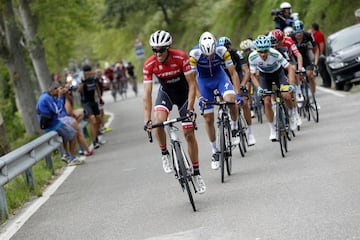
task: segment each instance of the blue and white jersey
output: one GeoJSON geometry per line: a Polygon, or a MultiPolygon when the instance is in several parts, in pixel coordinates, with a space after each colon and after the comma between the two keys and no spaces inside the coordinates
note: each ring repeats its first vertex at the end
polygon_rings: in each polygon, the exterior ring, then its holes
{"type": "Polygon", "coordinates": [[[223,64],[227,67],[233,64],[230,54],[224,46],[217,45],[216,47],[215,54],[212,55],[210,59],[205,55],[202,54],[201,50],[198,45],[191,50],[189,54],[190,60],[190,64],[193,71],[197,71],[199,78],[212,78],[218,74],[226,74],[222,66],[223,64]]]}

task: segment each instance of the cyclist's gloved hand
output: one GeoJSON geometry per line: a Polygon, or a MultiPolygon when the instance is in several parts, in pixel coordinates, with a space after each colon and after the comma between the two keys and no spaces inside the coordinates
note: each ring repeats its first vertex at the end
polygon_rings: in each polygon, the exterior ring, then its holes
{"type": "Polygon", "coordinates": [[[244,101],[241,96],[240,94],[236,94],[235,99],[236,97],[236,101],[240,103],[242,106],[244,102],[244,101]]]}
{"type": "Polygon", "coordinates": [[[150,130],[152,125],[152,121],[150,120],[149,120],[145,123],[144,127],[144,131],[149,131],[150,130]]]}
{"type": "Polygon", "coordinates": [[[194,110],[187,110],[187,116],[193,121],[195,121],[197,116],[197,115],[194,110]]]}
{"type": "Polygon", "coordinates": [[[263,88],[259,86],[257,90],[257,95],[260,96],[264,91],[264,89],[263,88]]]}
{"type": "Polygon", "coordinates": [[[199,99],[199,105],[201,109],[203,108],[208,100],[209,99],[207,99],[202,96],[200,96],[199,99]]]}
{"type": "Polygon", "coordinates": [[[289,84],[289,91],[294,91],[295,90],[295,86],[291,84],[289,84]]]}
{"type": "Polygon", "coordinates": [[[240,89],[244,94],[248,92],[247,88],[245,86],[241,86],[240,89]]]}

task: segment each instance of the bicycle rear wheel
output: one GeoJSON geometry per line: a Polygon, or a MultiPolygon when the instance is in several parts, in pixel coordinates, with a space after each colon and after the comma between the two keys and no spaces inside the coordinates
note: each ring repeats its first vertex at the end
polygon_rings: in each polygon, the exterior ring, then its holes
{"type": "Polygon", "coordinates": [[[190,187],[189,182],[191,178],[191,177],[186,169],[184,161],[185,161],[182,151],[181,146],[179,142],[175,142],[174,145],[175,150],[176,154],[176,159],[178,164],[179,170],[178,168],[179,180],[183,188],[185,187],[186,190],[191,204],[194,212],[195,210],[196,212],[196,208],[195,204],[190,187]]]}

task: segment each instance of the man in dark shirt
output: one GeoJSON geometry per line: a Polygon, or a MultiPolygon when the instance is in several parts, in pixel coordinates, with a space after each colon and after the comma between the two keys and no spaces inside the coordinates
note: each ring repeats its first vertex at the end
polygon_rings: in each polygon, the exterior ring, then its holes
{"type": "Polygon", "coordinates": [[[102,100],[100,88],[93,73],[90,65],[84,65],[83,70],[84,76],[79,86],[78,92],[80,92],[82,105],[83,105],[85,116],[87,116],[91,126],[91,132],[93,144],[94,148],[99,148],[100,144],[99,140],[97,136],[99,131],[99,124],[100,120],[98,120],[100,113],[99,106],[98,104],[103,102],[102,100]],[[97,96],[98,99],[96,99],[96,94],[97,96]]]}

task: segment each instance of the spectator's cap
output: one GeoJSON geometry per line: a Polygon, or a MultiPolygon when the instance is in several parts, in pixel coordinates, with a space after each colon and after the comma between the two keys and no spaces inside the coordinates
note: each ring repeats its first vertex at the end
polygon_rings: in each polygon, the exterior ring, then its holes
{"type": "Polygon", "coordinates": [[[59,88],[61,85],[59,82],[52,82],[49,87],[49,91],[59,88]]]}
{"type": "Polygon", "coordinates": [[[355,17],[360,18],[360,8],[356,10],[354,14],[355,14],[355,17]]]}
{"type": "Polygon", "coordinates": [[[89,71],[93,70],[92,69],[92,67],[90,65],[86,64],[84,65],[83,65],[82,69],[84,72],[89,71]]]}

